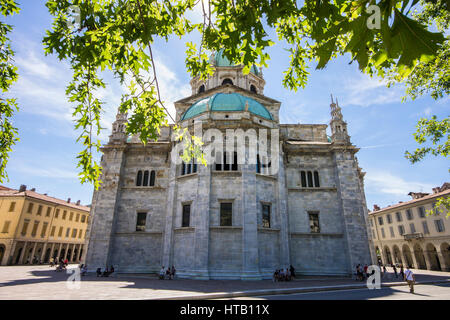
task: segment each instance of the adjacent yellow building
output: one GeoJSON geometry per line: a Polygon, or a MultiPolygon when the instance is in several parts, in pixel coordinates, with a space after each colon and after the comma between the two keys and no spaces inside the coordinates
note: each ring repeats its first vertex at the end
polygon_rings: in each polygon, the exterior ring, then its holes
{"type": "Polygon", "coordinates": [[[11,189],[0,185],[0,265],[8,265],[41,263],[48,263],[51,258],[67,259],[71,262],[79,262],[84,249],[86,231],[89,219],[90,207],[80,205],[79,201],[75,203],[70,202],[70,198],[66,201],[37,193],[34,189],[26,190],[26,186],[22,185],[19,190],[11,189]]]}
{"type": "Polygon", "coordinates": [[[433,188],[433,194],[409,192],[412,200],[392,205],[382,209],[375,205],[373,211],[369,213],[368,221],[374,248],[380,262],[385,265],[402,264],[418,269],[450,271],[450,218],[446,218],[447,210],[442,213],[438,212],[430,215],[426,212],[432,210],[438,197],[450,197],[450,183],[444,183],[441,187],[433,188]]]}

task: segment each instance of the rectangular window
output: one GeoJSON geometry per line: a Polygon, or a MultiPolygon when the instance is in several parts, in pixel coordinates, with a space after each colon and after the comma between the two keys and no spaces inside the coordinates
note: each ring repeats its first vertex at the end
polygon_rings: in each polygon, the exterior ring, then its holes
{"type": "Polygon", "coordinates": [[[46,222],[44,222],[43,225],[41,232],[41,238],[44,238],[46,233],[46,230],[48,226],[48,223],[46,222]]]}
{"type": "Polygon", "coordinates": [[[63,227],[60,227],[58,234],[58,237],[62,237],[63,229],[63,227]]]}
{"type": "Polygon", "coordinates": [[[36,236],[37,230],[39,225],[39,221],[35,221],[33,227],[32,231],[31,236],[34,236],[32,237],[36,236]]]}
{"type": "Polygon", "coordinates": [[[440,220],[435,220],[435,225],[437,232],[444,232],[445,230],[444,225],[442,219],[438,219],[440,220]]]}
{"type": "Polygon", "coordinates": [[[415,226],[412,222],[410,225],[410,229],[411,233],[415,233],[416,231],[415,226]]]}
{"type": "Polygon", "coordinates": [[[49,207],[47,208],[46,217],[49,217],[51,212],[51,207],[49,207]]]}
{"type": "Polygon", "coordinates": [[[317,171],[314,171],[314,179],[315,187],[319,188],[320,186],[320,184],[319,175],[317,171]]]}
{"type": "Polygon", "coordinates": [[[75,227],[72,231],[72,238],[76,238],[77,233],[77,229],[75,227]]]}
{"type": "Polygon", "coordinates": [[[81,217],[81,221],[83,224],[86,220],[86,217],[87,216],[83,215],[81,217]]]}
{"type": "Polygon", "coordinates": [[[427,221],[423,221],[422,223],[424,234],[429,234],[429,230],[428,228],[427,221]]]}
{"type": "Polygon", "coordinates": [[[55,218],[58,218],[60,210],[61,209],[56,209],[55,214],[55,218]]]}
{"type": "Polygon", "coordinates": [[[70,234],[70,228],[68,228],[66,229],[66,233],[65,237],[68,238],[70,234]]]}
{"type": "Polygon", "coordinates": [[[385,238],[385,233],[384,228],[381,228],[382,237],[385,238]]]}
{"type": "Polygon", "coordinates": [[[56,229],[56,226],[52,226],[51,232],[50,235],[52,237],[54,237],[56,229]]]}
{"type": "Polygon", "coordinates": [[[9,209],[9,212],[13,212],[15,209],[16,202],[11,202],[9,209]]]}
{"type": "Polygon", "coordinates": [[[232,203],[220,203],[220,225],[223,226],[232,226],[232,203]]]}
{"type": "Polygon", "coordinates": [[[402,221],[402,217],[401,212],[396,212],[396,216],[397,222],[401,222],[402,221]]]}
{"type": "Polygon", "coordinates": [[[33,203],[30,203],[28,207],[27,213],[32,213],[33,207],[33,203]]]}
{"type": "Polygon", "coordinates": [[[301,185],[304,189],[305,188],[307,187],[306,178],[306,173],[305,171],[301,171],[301,185]]]}
{"type": "Polygon", "coordinates": [[[378,219],[379,225],[383,225],[383,217],[378,217],[378,219]]]}
{"type": "Polygon", "coordinates": [[[147,212],[138,212],[137,215],[136,227],[136,231],[145,231],[146,221],[147,216],[147,212]]]}
{"type": "Polygon", "coordinates": [[[82,236],[83,230],[81,230],[80,229],[78,238],[80,238],[81,240],[82,236]]]}
{"type": "Polygon", "coordinates": [[[423,206],[422,206],[418,208],[419,213],[419,217],[421,218],[425,218],[426,214],[425,215],[425,210],[423,206]]]}
{"type": "Polygon", "coordinates": [[[395,237],[394,228],[392,227],[390,227],[390,232],[391,238],[394,238],[395,237]]]}
{"type": "Polygon", "coordinates": [[[263,204],[262,207],[262,226],[266,228],[270,228],[270,220],[271,210],[271,206],[267,204],[263,204]]]}
{"type": "Polygon", "coordinates": [[[41,215],[43,207],[44,206],[40,205],[38,206],[37,215],[41,215]]]}
{"type": "Polygon", "coordinates": [[[79,222],[80,218],[80,214],[78,213],[77,213],[75,221],[78,222],[79,222]]]}
{"type": "Polygon", "coordinates": [[[2,233],[8,233],[9,231],[10,221],[5,221],[3,228],[2,233]]]}
{"type": "Polygon", "coordinates": [[[64,209],[62,219],[65,220],[67,215],[67,211],[65,210],[64,209]]]}
{"type": "Polygon", "coordinates": [[[70,212],[69,221],[72,221],[73,219],[74,213],[72,212],[70,212]]]}
{"type": "Polygon", "coordinates": [[[387,214],[387,220],[388,224],[391,224],[392,223],[392,219],[391,214],[387,214]]]}
{"type": "Polygon", "coordinates": [[[308,187],[311,188],[313,187],[313,178],[312,173],[311,171],[307,171],[307,175],[308,187]]]}
{"type": "Polygon", "coordinates": [[[408,220],[412,220],[413,219],[413,215],[411,210],[409,209],[406,210],[406,215],[408,220]]]}
{"type": "Polygon", "coordinates": [[[371,229],[372,231],[373,238],[376,239],[376,234],[374,229],[371,229]]]}
{"type": "Polygon", "coordinates": [[[190,225],[190,204],[186,204],[188,205],[183,205],[182,214],[182,227],[189,227],[190,225]]]}
{"type": "Polygon", "coordinates": [[[405,234],[405,231],[403,225],[399,225],[401,226],[398,226],[399,233],[401,236],[405,234]]]}
{"type": "Polygon", "coordinates": [[[25,220],[24,221],[21,234],[24,236],[26,235],[27,231],[27,230],[29,223],[30,220],[27,219],[25,220]]]}
{"type": "Polygon", "coordinates": [[[320,233],[319,215],[318,213],[309,213],[310,231],[312,233],[320,233]]]}

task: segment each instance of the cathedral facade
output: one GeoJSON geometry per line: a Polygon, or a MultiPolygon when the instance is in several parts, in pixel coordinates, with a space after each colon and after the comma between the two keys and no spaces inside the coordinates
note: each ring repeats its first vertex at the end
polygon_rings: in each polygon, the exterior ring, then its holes
{"type": "Polygon", "coordinates": [[[327,124],[281,124],[278,117],[281,103],[264,95],[264,78],[261,70],[253,67],[248,75],[242,74],[242,66],[232,65],[220,52],[210,57],[215,69],[214,75],[205,81],[195,78],[191,80],[192,95],[176,102],[176,121],[179,126],[202,138],[208,158],[208,165],[181,162],[173,126],[162,128],[159,139],[143,145],[137,137],[127,137],[124,131],[127,119],[126,115],[118,114],[108,143],[102,147],[102,184],[99,190],[94,192],[88,236],[88,248],[84,258],[90,270],[113,265],[117,272],[132,273],[157,273],[161,267],[175,266],[178,277],[197,279],[270,279],[275,270],[293,265],[299,275],[350,275],[358,263],[371,264],[366,220],[367,214],[362,173],[355,156],[358,150],[351,142],[340,108],[332,99],[331,107],[330,138],[326,134],[327,124]]]}

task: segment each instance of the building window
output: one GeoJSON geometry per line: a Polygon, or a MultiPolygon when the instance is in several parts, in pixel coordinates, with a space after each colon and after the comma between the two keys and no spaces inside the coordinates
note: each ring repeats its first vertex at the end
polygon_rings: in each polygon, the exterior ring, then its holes
{"type": "Polygon", "coordinates": [[[67,215],[67,211],[65,210],[64,209],[62,219],[65,220],[67,215]]]}
{"type": "Polygon", "coordinates": [[[52,237],[54,237],[56,229],[56,226],[52,226],[51,232],[50,235],[52,237]]]}
{"type": "Polygon", "coordinates": [[[437,220],[433,221],[435,222],[436,231],[439,232],[444,232],[445,230],[444,225],[442,219],[437,220]]]}
{"type": "Polygon", "coordinates": [[[307,186],[306,177],[306,173],[305,171],[301,171],[301,186],[304,188],[308,187],[307,186]]]}
{"type": "Polygon", "coordinates": [[[65,237],[68,238],[70,234],[70,228],[67,228],[65,237]]]}
{"type": "Polygon", "coordinates": [[[58,237],[62,237],[63,229],[63,227],[60,227],[58,234],[58,237]]]}
{"type": "Polygon", "coordinates": [[[263,204],[262,207],[262,226],[266,228],[270,228],[270,222],[271,210],[271,206],[268,204],[263,204]]]}
{"type": "Polygon", "coordinates": [[[401,212],[396,212],[396,216],[397,222],[401,222],[402,221],[402,217],[401,212]]]}
{"type": "Polygon", "coordinates": [[[27,213],[32,213],[33,207],[33,203],[30,203],[28,207],[27,213]]]}
{"type": "Polygon", "coordinates": [[[77,233],[77,229],[75,227],[72,231],[72,238],[76,238],[77,233]]]}
{"type": "Polygon", "coordinates": [[[406,210],[406,215],[408,220],[412,220],[413,219],[413,215],[411,210],[409,209],[406,210]]]}
{"type": "Polygon", "coordinates": [[[392,219],[391,214],[387,214],[386,218],[387,216],[387,220],[388,224],[391,224],[392,223],[392,219]]]}
{"type": "Polygon", "coordinates": [[[11,202],[9,209],[9,212],[13,212],[15,209],[16,202],[11,202]]]}
{"type": "Polygon", "coordinates": [[[422,223],[424,234],[429,234],[429,231],[428,226],[426,221],[423,221],[422,223]]]}
{"type": "Polygon", "coordinates": [[[414,223],[411,223],[410,225],[410,229],[411,233],[415,233],[416,231],[414,223]]]}
{"type": "Polygon", "coordinates": [[[309,217],[310,227],[310,232],[313,233],[320,233],[319,215],[318,213],[308,213],[309,217]]]}
{"type": "Polygon", "coordinates": [[[314,171],[314,181],[315,187],[319,188],[320,186],[319,175],[317,171],[314,171]]]}
{"type": "Polygon", "coordinates": [[[5,221],[3,228],[2,233],[8,233],[9,231],[10,221],[5,221]]]}
{"type": "Polygon", "coordinates": [[[201,85],[198,90],[198,93],[202,93],[205,92],[205,85],[201,85]]]}
{"type": "Polygon", "coordinates": [[[223,203],[220,203],[220,225],[223,226],[232,226],[232,203],[225,202],[221,202],[223,203]]]}
{"type": "Polygon", "coordinates": [[[150,184],[148,185],[153,186],[155,185],[155,172],[153,169],[150,174],[150,184]]]}
{"type": "Polygon", "coordinates": [[[55,214],[55,218],[58,218],[60,210],[61,209],[56,209],[55,214]]]}
{"type": "Polygon", "coordinates": [[[77,213],[75,221],[78,222],[79,222],[80,218],[80,214],[78,213],[77,213]]]}
{"type": "Polygon", "coordinates": [[[256,87],[252,84],[250,87],[250,91],[254,93],[257,93],[257,91],[256,87]]]}
{"type": "Polygon", "coordinates": [[[190,225],[190,204],[185,204],[187,205],[183,205],[182,210],[182,227],[189,227],[190,225]]]}
{"type": "Polygon", "coordinates": [[[28,226],[30,221],[30,220],[27,219],[25,220],[24,221],[21,234],[24,236],[26,235],[28,226]]]}
{"type": "Polygon", "coordinates": [[[73,218],[74,213],[72,212],[70,212],[69,219],[70,222],[71,220],[72,222],[73,218]]]}
{"type": "Polygon", "coordinates": [[[181,171],[181,175],[185,175],[193,173],[196,173],[198,167],[196,162],[195,159],[192,159],[191,162],[187,163],[186,164],[183,160],[182,162],[181,171]]]}
{"type": "Polygon", "coordinates": [[[379,225],[383,225],[383,217],[378,217],[378,219],[379,225]]]}
{"type": "Polygon", "coordinates": [[[315,172],[309,171],[302,171],[300,172],[301,178],[301,186],[304,188],[309,187],[307,188],[312,188],[314,187],[319,188],[320,186],[320,182],[319,175],[318,171],[313,171],[315,172]]]}
{"type": "Polygon", "coordinates": [[[308,171],[307,174],[308,187],[311,188],[313,187],[313,185],[312,172],[310,171],[308,171]]]}
{"type": "MultiPolygon", "coordinates": [[[[215,170],[218,171],[237,171],[238,169],[237,156],[237,152],[233,152],[233,158],[231,158],[230,153],[231,152],[224,152],[222,158],[220,152],[216,152],[216,161],[215,170]],[[222,160],[223,159],[222,163],[220,160],[222,160]]],[[[261,173],[261,169],[257,167],[257,173],[261,173]]],[[[259,155],[257,155],[257,163],[258,161],[259,155]]]]}
{"type": "Polygon", "coordinates": [[[376,234],[374,229],[371,229],[372,231],[373,238],[376,239],[376,234]]]}
{"type": "Polygon", "coordinates": [[[223,80],[222,85],[229,84],[233,85],[233,81],[229,78],[227,78],[223,80]]]}
{"type": "Polygon", "coordinates": [[[144,171],[143,186],[148,186],[149,180],[149,171],[147,170],[144,171]]]}
{"type": "Polygon", "coordinates": [[[405,234],[404,226],[403,225],[399,225],[401,226],[398,226],[399,233],[401,236],[405,234]]]}
{"type": "Polygon", "coordinates": [[[35,221],[33,227],[32,231],[31,236],[34,236],[32,237],[36,236],[37,230],[39,225],[39,221],[35,221]]]}
{"type": "Polygon", "coordinates": [[[37,215],[39,215],[40,216],[42,212],[42,207],[43,209],[42,205],[40,205],[38,206],[37,215]]]}
{"type": "Polygon", "coordinates": [[[394,228],[392,227],[390,227],[390,232],[391,238],[394,238],[395,237],[394,228]]]}
{"type": "Polygon", "coordinates": [[[46,230],[48,226],[48,223],[44,222],[43,225],[41,233],[41,238],[44,238],[46,233],[46,230]]]}
{"type": "Polygon", "coordinates": [[[142,172],[140,169],[137,173],[136,182],[136,186],[142,186],[142,172]]]}
{"type": "Polygon", "coordinates": [[[86,220],[86,217],[87,216],[83,215],[81,217],[81,221],[83,224],[86,220]]]}
{"type": "Polygon", "coordinates": [[[81,240],[82,236],[83,230],[80,229],[78,238],[80,238],[81,240]]]}
{"type": "Polygon", "coordinates": [[[425,215],[425,210],[423,206],[422,206],[418,208],[419,213],[419,217],[421,218],[425,218],[426,214],[425,215]]]}
{"type": "Polygon", "coordinates": [[[381,228],[382,238],[385,238],[385,233],[384,228],[381,228]]]}
{"type": "Polygon", "coordinates": [[[138,212],[137,214],[136,227],[136,231],[145,231],[146,224],[147,212],[138,212]]]}
{"type": "Polygon", "coordinates": [[[51,207],[49,207],[47,208],[46,217],[49,217],[51,212],[51,207]]]}

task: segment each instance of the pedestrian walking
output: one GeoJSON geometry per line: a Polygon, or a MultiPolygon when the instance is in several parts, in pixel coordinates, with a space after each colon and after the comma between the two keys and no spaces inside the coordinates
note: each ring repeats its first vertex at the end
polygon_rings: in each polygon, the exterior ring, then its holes
{"type": "Polygon", "coordinates": [[[404,276],[404,280],[408,283],[410,289],[410,293],[414,293],[414,291],[415,277],[413,273],[409,268],[409,266],[407,266],[405,272],[404,276]]]}
{"type": "Polygon", "coordinates": [[[404,270],[403,265],[400,265],[400,273],[399,274],[402,279],[404,279],[404,270]]]}

